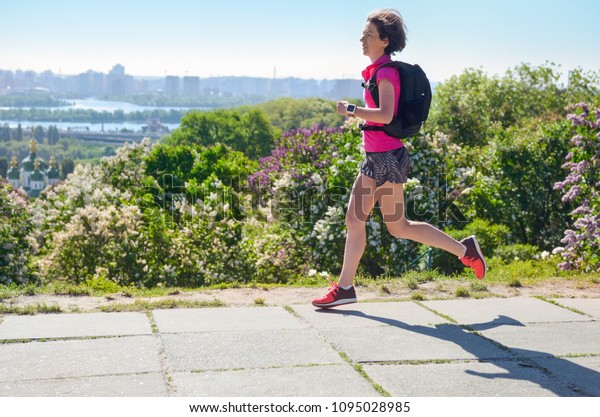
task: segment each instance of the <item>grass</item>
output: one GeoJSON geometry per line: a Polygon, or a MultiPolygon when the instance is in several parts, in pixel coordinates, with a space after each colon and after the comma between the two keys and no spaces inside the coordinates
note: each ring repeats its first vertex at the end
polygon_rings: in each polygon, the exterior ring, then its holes
{"type": "Polygon", "coordinates": [[[425,295],[419,292],[415,292],[410,295],[411,300],[420,301],[425,301],[426,299],[425,295]]]}
{"type": "Polygon", "coordinates": [[[198,308],[221,307],[226,306],[221,300],[203,301],[194,301],[170,299],[164,299],[162,300],[151,301],[145,300],[136,300],[131,303],[115,303],[105,306],[101,306],[100,310],[104,312],[130,312],[149,311],[157,309],[189,308],[198,308]]]}
{"type": "Polygon", "coordinates": [[[470,290],[462,286],[458,286],[455,291],[455,295],[456,297],[465,298],[469,298],[471,295],[470,290]]]}
{"type": "Polygon", "coordinates": [[[478,281],[476,282],[472,282],[469,287],[470,287],[471,290],[475,292],[484,292],[488,291],[488,286],[484,283],[482,281],[478,281]]]}
{"type": "Polygon", "coordinates": [[[384,397],[391,397],[391,394],[384,389],[381,385],[375,383],[371,377],[365,372],[361,364],[354,363],[350,357],[344,352],[338,350],[338,353],[343,360],[353,367],[355,371],[365,379],[377,392],[384,397]]]}
{"type": "Polygon", "coordinates": [[[409,278],[404,279],[408,288],[412,290],[417,290],[419,286],[419,284],[418,280],[413,277],[409,277],[409,278]]]}
{"type": "Polygon", "coordinates": [[[40,313],[46,314],[53,313],[61,313],[62,311],[59,305],[56,304],[37,303],[33,304],[29,304],[24,306],[19,306],[0,304],[0,314],[32,315],[40,313]]]}
{"type": "MultiPolygon", "coordinates": [[[[398,277],[379,277],[375,278],[360,274],[356,279],[357,286],[371,289],[383,296],[393,295],[404,290],[407,298],[418,302],[427,299],[430,290],[443,293],[443,297],[479,298],[495,296],[489,288],[501,286],[515,289],[569,281],[572,288],[583,290],[600,285],[600,279],[597,274],[578,272],[568,272],[557,269],[556,262],[536,260],[516,261],[506,264],[495,258],[491,258],[488,263],[488,273],[483,281],[475,280],[471,271],[467,270],[460,274],[445,275],[435,271],[409,271],[398,277]]],[[[172,299],[167,297],[202,291],[216,291],[237,288],[247,288],[268,290],[281,287],[324,287],[328,283],[321,277],[300,277],[287,284],[275,283],[222,283],[211,286],[196,288],[169,287],[139,288],[132,286],[122,286],[105,279],[89,280],[83,283],[52,282],[44,285],[29,284],[23,285],[0,285],[0,314],[34,314],[38,312],[60,312],[60,308],[56,305],[35,304],[24,307],[12,306],[11,300],[21,296],[48,295],[56,295],[72,297],[92,296],[101,297],[113,302],[111,306],[103,307],[104,311],[142,311],[154,309],[206,307],[216,307],[224,305],[221,301],[193,301],[172,299]],[[132,298],[130,303],[119,303],[115,300],[120,297],[132,298]]],[[[256,306],[266,306],[264,297],[258,297],[253,300],[256,306]]]]}

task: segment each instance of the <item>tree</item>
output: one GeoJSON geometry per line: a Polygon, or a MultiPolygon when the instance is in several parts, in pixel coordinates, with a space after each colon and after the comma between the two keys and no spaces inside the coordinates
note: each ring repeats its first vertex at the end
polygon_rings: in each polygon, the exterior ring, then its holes
{"type": "Polygon", "coordinates": [[[21,124],[19,123],[16,130],[14,139],[17,141],[22,141],[23,139],[23,130],[21,124]]]}
{"type": "Polygon", "coordinates": [[[8,124],[6,122],[4,125],[0,127],[0,141],[2,141],[6,142],[10,141],[10,136],[11,138],[10,132],[10,128],[8,124]]]}
{"type": "Polygon", "coordinates": [[[40,125],[39,125],[35,127],[33,134],[33,136],[38,143],[42,143],[45,135],[44,128],[40,125]]]}
{"type": "Polygon", "coordinates": [[[57,127],[55,126],[49,126],[48,131],[48,143],[49,145],[53,145],[57,144],[60,138],[59,132],[57,127]]]}
{"type": "Polygon", "coordinates": [[[560,193],[554,190],[554,183],[560,180],[564,175],[561,169],[562,162],[568,151],[567,141],[569,128],[565,122],[547,122],[539,124],[508,129],[498,133],[493,139],[490,146],[481,149],[479,155],[475,158],[469,150],[462,157],[466,159],[458,162],[465,167],[474,167],[466,185],[468,190],[462,198],[460,205],[469,218],[481,218],[493,223],[506,225],[510,230],[512,241],[506,243],[518,243],[534,245],[546,249],[552,249],[558,244],[568,218],[569,205],[562,202],[560,193]]]}
{"type": "Polygon", "coordinates": [[[335,102],[328,100],[318,98],[296,99],[285,97],[264,103],[258,106],[265,114],[270,123],[283,131],[288,131],[293,129],[304,128],[309,129],[317,125],[324,128],[327,127],[332,128],[341,126],[344,121],[344,117],[337,114],[335,110],[335,102]]]}
{"type": "MultiPolygon", "coordinates": [[[[145,160],[146,174],[154,178],[155,182],[158,186],[154,189],[155,201],[160,207],[171,207],[175,199],[185,194],[188,201],[195,201],[202,198],[207,189],[215,188],[212,184],[217,181],[228,190],[232,190],[231,195],[227,196],[225,200],[236,200],[237,198],[234,194],[243,191],[247,186],[247,178],[259,165],[255,162],[250,160],[242,153],[221,144],[208,147],[181,145],[176,146],[166,145],[157,145],[145,160]]],[[[233,213],[237,218],[241,214],[239,204],[232,204],[233,213]]]]}
{"type": "Polygon", "coordinates": [[[586,73],[580,70],[572,70],[569,84],[566,88],[559,83],[560,74],[554,65],[549,63],[538,67],[522,64],[510,70],[503,76],[489,76],[481,70],[468,69],[460,75],[453,77],[436,87],[428,126],[433,130],[448,134],[452,141],[461,145],[482,146],[488,143],[496,131],[519,125],[527,124],[530,119],[551,121],[562,120],[565,106],[586,97],[592,97],[594,102],[600,100],[598,90],[600,74],[586,73]]]}
{"type": "Polygon", "coordinates": [[[73,160],[69,158],[66,158],[62,161],[61,166],[61,178],[64,179],[71,173],[74,172],[75,165],[73,160]]]}
{"type": "Polygon", "coordinates": [[[262,111],[257,109],[227,110],[220,109],[209,112],[192,111],[182,118],[180,127],[173,132],[165,143],[172,145],[198,145],[209,146],[219,143],[229,146],[233,149],[244,153],[248,158],[255,159],[266,155],[273,147],[275,132],[262,111]]]}
{"type": "Polygon", "coordinates": [[[8,159],[5,157],[0,157],[0,178],[7,178],[8,166],[8,159]]]}

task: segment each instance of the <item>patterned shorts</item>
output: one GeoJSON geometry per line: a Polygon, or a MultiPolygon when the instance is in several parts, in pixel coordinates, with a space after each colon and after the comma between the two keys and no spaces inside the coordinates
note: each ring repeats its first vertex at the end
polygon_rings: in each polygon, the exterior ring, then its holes
{"type": "Polygon", "coordinates": [[[398,183],[406,183],[410,169],[410,155],[404,147],[390,151],[384,152],[366,152],[366,156],[360,166],[360,172],[367,176],[376,180],[376,187],[382,186],[385,182],[398,183]]]}

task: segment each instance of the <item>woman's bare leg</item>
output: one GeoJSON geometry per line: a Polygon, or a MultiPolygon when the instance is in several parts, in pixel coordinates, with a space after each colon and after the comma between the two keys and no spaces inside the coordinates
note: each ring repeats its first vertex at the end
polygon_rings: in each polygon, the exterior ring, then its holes
{"type": "Polygon", "coordinates": [[[366,245],[366,221],[375,204],[376,183],[374,179],[368,177],[361,173],[356,179],[351,194],[348,209],[346,215],[346,220],[347,234],[343,261],[343,265],[338,285],[342,287],[353,285],[354,278],[361,258],[364,252],[366,245]]]}
{"type": "Polygon", "coordinates": [[[385,223],[389,231],[394,237],[412,240],[430,246],[443,249],[461,258],[465,253],[466,249],[464,245],[442,231],[427,223],[407,220],[405,215],[404,196],[404,189],[403,184],[398,184],[387,182],[377,189],[376,197],[385,223]]]}

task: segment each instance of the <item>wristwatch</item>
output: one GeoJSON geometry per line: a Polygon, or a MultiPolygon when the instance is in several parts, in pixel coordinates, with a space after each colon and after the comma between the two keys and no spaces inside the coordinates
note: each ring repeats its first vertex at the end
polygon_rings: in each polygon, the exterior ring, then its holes
{"type": "Polygon", "coordinates": [[[348,104],[346,110],[347,114],[353,116],[355,112],[357,106],[354,104],[348,104]]]}

